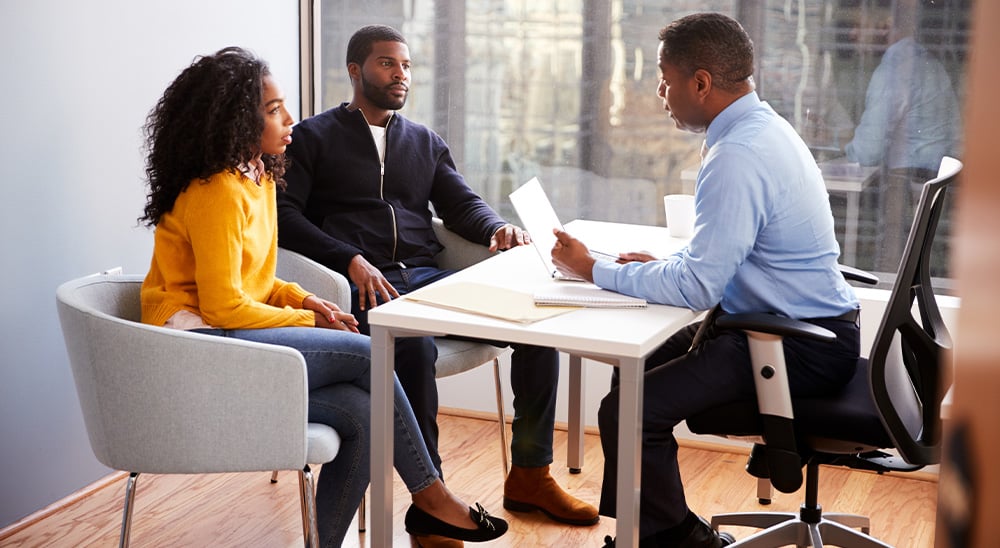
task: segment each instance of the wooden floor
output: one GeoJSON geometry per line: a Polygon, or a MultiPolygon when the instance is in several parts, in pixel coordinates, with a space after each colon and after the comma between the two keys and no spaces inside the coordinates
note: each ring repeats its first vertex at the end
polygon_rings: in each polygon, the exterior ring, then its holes
{"type": "MultiPolygon", "coordinates": [[[[193,476],[144,475],[139,478],[132,532],[133,547],[297,547],[302,545],[296,474],[282,471],[277,484],[270,484],[268,472],[193,476]]],[[[606,517],[593,527],[572,527],[555,524],[536,514],[513,514],[502,509],[502,475],[494,422],[451,415],[440,416],[441,448],[449,487],[469,502],[479,501],[493,514],[506,518],[512,526],[504,537],[478,546],[513,547],[539,547],[558,546],[601,547],[605,535],[614,534],[615,521],[606,517]]],[[[898,548],[931,548],[933,544],[936,492],[936,482],[899,476],[885,476],[825,467],[821,473],[820,502],[825,510],[865,514],[872,518],[872,535],[898,548]]],[[[9,527],[0,533],[1,547],[47,547],[116,546],[118,539],[125,476],[121,477],[78,501],[26,526],[9,527]]],[[[730,511],[765,509],[796,512],[803,494],[777,494],[769,508],[756,504],[754,479],[744,472],[745,455],[682,446],[680,460],[689,506],[704,516],[730,511]]],[[[572,475],[564,468],[566,432],[556,431],[556,464],[552,470],[560,484],[578,497],[596,503],[599,497],[602,456],[597,435],[587,435],[585,465],[582,474],[572,475]]],[[[394,546],[409,546],[401,522],[409,500],[397,476],[395,492],[394,546]]],[[[364,535],[351,530],[344,547],[369,546],[364,535]]],[[[738,539],[751,534],[750,528],[732,528],[738,539]]]]}

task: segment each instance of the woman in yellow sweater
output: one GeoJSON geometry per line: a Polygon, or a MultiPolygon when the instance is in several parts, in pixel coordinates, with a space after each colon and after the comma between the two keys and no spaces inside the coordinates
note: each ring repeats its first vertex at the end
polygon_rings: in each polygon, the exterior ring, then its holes
{"type": "MultiPolygon", "coordinates": [[[[354,317],[331,303],[275,276],[277,243],[275,190],[283,186],[284,152],[291,139],[293,122],[280,89],[264,62],[240,48],[229,48],[198,58],[175,79],[150,113],[145,127],[148,151],[146,172],[150,189],[141,222],[155,227],[153,258],[141,292],[143,323],[293,347],[305,356],[310,394],[309,421],[331,425],[342,437],[341,455],[321,468],[316,497],[322,546],[340,546],[369,481],[370,339],[358,333],[354,317]]],[[[406,515],[406,528],[420,545],[456,545],[457,540],[482,541],[496,539],[508,529],[505,521],[488,515],[479,505],[475,511],[447,490],[439,478],[417,428],[410,406],[397,380],[395,388],[395,465],[414,501],[406,515]]]]}

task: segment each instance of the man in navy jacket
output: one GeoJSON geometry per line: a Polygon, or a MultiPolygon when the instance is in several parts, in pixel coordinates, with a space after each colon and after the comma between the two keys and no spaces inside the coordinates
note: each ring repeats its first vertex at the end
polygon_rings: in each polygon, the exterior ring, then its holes
{"type": "MultiPolygon", "coordinates": [[[[279,245],[301,253],[347,276],[352,286],[352,308],[363,333],[370,333],[366,310],[451,274],[436,265],[434,257],[443,248],[432,230],[430,204],[449,229],[471,241],[489,245],[491,250],[501,250],[531,242],[528,234],[504,220],[470,188],[458,172],[444,140],[427,127],[408,120],[396,112],[404,106],[410,83],[409,51],[404,38],[389,26],[366,26],[355,33],[348,46],[347,66],[353,87],[353,100],[297,124],[287,154],[291,163],[285,175],[287,190],[278,196],[279,245]]],[[[504,488],[504,507],[513,511],[540,511],[556,521],[577,525],[593,525],[599,520],[596,508],[565,493],[549,475],[558,373],[558,355],[555,349],[513,344],[511,382],[515,397],[511,447],[513,465],[504,488]]],[[[437,353],[432,337],[397,339],[396,350],[396,373],[410,401],[437,469],[441,470],[436,419],[438,400],[434,369],[437,353]]]]}

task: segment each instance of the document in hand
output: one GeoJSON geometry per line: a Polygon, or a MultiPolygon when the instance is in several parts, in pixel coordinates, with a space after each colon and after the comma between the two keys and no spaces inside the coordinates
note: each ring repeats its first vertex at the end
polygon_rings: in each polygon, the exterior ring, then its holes
{"type": "MultiPolygon", "coordinates": [[[[573,275],[565,275],[557,270],[551,259],[551,251],[556,241],[556,237],[552,232],[554,228],[563,228],[551,203],[537,178],[533,178],[511,193],[509,197],[524,227],[531,236],[532,244],[536,250],[546,271],[553,279],[562,281],[585,282],[583,278],[573,275]]],[[[619,256],[604,252],[589,250],[594,259],[616,261],[619,256]]]]}
{"type": "Polygon", "coordinates": [[[533,296],[535,304],[539,306],[566,306],[596,308],[643,308],[647,306],[647,301],[641,298],[633,297],[602,289],[592,284],[561,284],[553,283],[536,290],[533,296]]]}

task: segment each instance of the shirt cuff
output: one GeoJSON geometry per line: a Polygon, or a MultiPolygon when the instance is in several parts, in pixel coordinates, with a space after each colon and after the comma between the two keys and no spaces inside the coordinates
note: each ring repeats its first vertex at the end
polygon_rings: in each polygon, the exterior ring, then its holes
{"type": "Polygon", "coordinates": [[[594,280],[594,284],[602,288],[614,291],[617,291],[616,277],[617,273],[621,266],[617,262],[609,261],[596,260],[592,268],[592,275],[594,280]]]}

